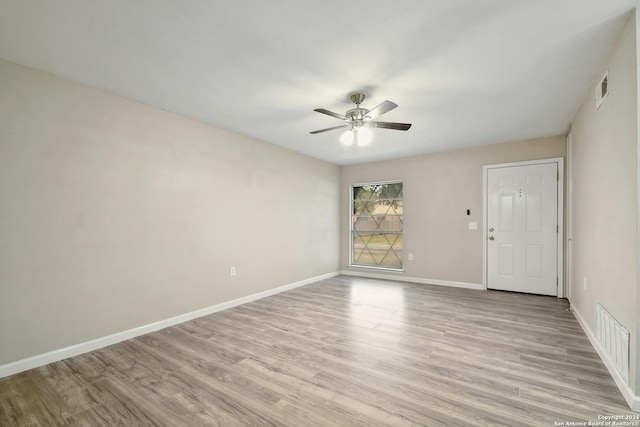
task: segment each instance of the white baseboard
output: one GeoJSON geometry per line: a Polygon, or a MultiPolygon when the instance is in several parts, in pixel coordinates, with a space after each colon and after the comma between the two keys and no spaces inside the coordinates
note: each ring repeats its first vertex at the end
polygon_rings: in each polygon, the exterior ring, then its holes
{"type": "Polygon", "coordinates": [[[640,396],[635,395],[633,391],[618,372],[606,351],[602,346],[588,326],[581,314],[577,311],[573,305],[570,305],[571,310],[574,314],[580,325],[594,348],[602,360],[630,408],[634,411],[640,411],[640,396]]]}
{"type": "Polygon", "coordinates": [[[114,334],[31,357],[6,364],[0,366],[0,378],[5,377],[81,354],[99,349],[114,344],[194,319],[279,293],[325,279],[337,276],[340,272],[333,272],[278,287],[265,291],[243,297],[180,315],[114,334]]]}
{"type": "Polygon", "coordinates": [[[486,290],[485,286],[481,284],[441,280],[402,276],[398,273],[390,273],[386,274],[382,273],[372,273],[367,271],[357,270],[344,270],[340,271],[340,274],[360,277],[390,280],[423,284],[437,285],[462,288],[480,290],[486,290]]]}

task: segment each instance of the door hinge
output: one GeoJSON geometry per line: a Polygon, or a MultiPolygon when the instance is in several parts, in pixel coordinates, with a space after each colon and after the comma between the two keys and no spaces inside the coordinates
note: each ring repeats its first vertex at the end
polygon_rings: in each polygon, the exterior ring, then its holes
{"type": "Polygon", "coordinates": [[[557,225],[556,228],[556,232],[559,233],[559,225],[557,225]]]}
{"type": "Polygon", "coordinates": [[[557,181],[559,181],[559,172],[557,172],[557,181]]]}
{"type": "Polygon", "coordinates": [[[559,285],[559,279],[560,278],[556,277],[556,287],[558,291],[559,285]]]}

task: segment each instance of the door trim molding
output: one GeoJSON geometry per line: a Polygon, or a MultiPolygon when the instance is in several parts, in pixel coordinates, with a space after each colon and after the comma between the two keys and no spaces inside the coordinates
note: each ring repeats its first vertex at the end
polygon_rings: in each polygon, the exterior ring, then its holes
{"type": "Polygon", "coordinates": [[[572,271],[573,247],[573,222],[572,218],[573,212],[573,201],[572,197],[573,187],[572,183],[573,155],[573,151],[572,134],[570,130],[567,136],[566,141],[567,152],[566,153],[566,177],[565,188],[566,186],[565,201],[566,206],[565,215],[565,236],[564,240],[565,244],[564,275],[564,294],[567,299],[571,298],[573,282],[572,271]]]}
{"type": "Polygon", "coordinates": [[[483,267],[482,284],[484,289],[488,289],[487,246],[487,241],[488,237],[487,233],[488,209],[487,199],[488,193],[488,170],[509,167],[556,163],[558,168],[559,178],[557,184],[557,221],[558,227],[557,250],[557,267],[558,287],[557,298],[565,298],[564,285],[564,157],[551,158],[498,164],[483,165],[483,225],[482,229],[483,247],[483,252],[482,259],[483,267]]]}

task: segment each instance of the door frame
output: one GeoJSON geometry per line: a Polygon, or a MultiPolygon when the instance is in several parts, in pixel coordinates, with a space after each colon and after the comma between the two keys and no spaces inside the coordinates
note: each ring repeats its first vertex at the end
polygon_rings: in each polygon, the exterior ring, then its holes
{"type": "Polygon", "coordinates": [[[567,147],[566,170],[567,177],[566,184],[566,193],[565,198],[566,208],[565,229],[566,233],[565,238],[565,258],[564,262],[565,272],[565,280],[564,293],[566,298],[570,299],[573,285],[572,270],[573,248],[573,225],[572,221],[573,209],[572,171],[572,159],[573,153],[572,134],[570,130],[566,140],[567,147]]]}
{"type": "Polygon", "coordinates": [[[557,281],[558,279],[557,298],[565,298],[564,285],[564,157],[551,158],[498,164],[484,165],[483,170],[483,225],[482,229],[483,247],[483,269],[482,284],[485,290],[488,289],[487,247],[488,243],[487,225],[488,219],[488,170],[509,167],[556,163],[559,176],[557,183],[557,222],[558,226],[557,247],[557,281]]]}

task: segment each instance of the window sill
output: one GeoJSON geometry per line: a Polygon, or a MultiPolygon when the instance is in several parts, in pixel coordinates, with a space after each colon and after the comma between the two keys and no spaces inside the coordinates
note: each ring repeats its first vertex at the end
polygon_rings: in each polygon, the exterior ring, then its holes
{"type": "Polygon", "coordinates": [[[351,264],[346,267],[349,269],[355,269],[370,270],[384,272],[399,274],[404,274],[404,269],[400,269],[385,267],[368,266],[360,265],[351,265],[351,264]]]}

